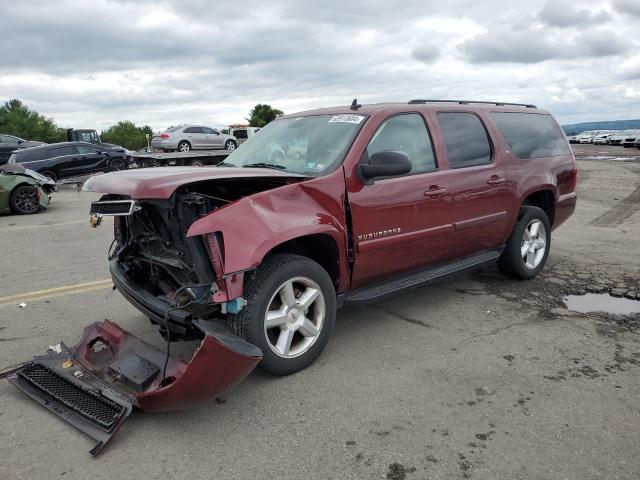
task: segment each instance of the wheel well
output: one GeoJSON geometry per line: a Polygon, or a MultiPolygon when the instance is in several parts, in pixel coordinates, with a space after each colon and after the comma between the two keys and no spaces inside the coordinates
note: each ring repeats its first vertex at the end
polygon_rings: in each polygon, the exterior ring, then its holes
{"type": "Polygon", "coordinates": [[[283,243],[273,248],[265,257],[265,259],[271,255],[285,253],[300,255],[311,259],[315,261],[327,271],[337,289],[339,285],[339,250],[336,242],[331,236],[324,234],[314,234],[293,239],[283,243]]]}
{"type": "Polygon", "coordinates": [[[553,225],[555,216],[555,197],[553,192],[549,190],[542,190],[530,194],[523,200],[523,205],[535,206],[540,208],[546,213],[550,223],[550,225],[553,225]]]}

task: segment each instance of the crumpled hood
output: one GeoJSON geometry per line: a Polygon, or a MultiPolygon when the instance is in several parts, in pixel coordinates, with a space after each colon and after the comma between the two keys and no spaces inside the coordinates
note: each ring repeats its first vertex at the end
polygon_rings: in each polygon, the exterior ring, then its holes
{"type": "Polygon", "coordinates": [[[170,197],[177,188],[184,185],[219,179],[287,177],[299,179],[306,178],[301,175],[264,168],[205,167],[163,167],[159,168],[148,168],[128,170],[108,173],[90,178],[83,185],[83,191],[88,191],[109,194],[125,195],[133,199],[165,199],[170,197]]]}

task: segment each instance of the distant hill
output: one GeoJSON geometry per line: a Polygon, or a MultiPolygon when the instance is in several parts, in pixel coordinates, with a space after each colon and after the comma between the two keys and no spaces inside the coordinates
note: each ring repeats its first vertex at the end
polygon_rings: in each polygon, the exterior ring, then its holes
{"type": "Polygon", "coordinates": [[[567,135],[573,135],[590,130],[617,130],[640,129],[640,119],[634,120],[622,120],[610,121],[590,122],[567,125],[561,125],[567,135]]]}

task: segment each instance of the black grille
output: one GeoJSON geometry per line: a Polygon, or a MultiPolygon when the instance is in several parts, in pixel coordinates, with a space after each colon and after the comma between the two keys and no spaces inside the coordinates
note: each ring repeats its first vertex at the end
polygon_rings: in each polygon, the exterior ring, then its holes
{"type": "Polygon", "coordinates": [[[133,201],[114,202],[110,202],[107,201],[103,202],[95,202],[91,204],[90,214],[113,215],[124,215],[128,214],[131,210],[132,205],[133,201]]]}
{"type": "Polygon", "coordinates": [[[18,372],[19,376],[34,386],[40,389],[89,420],[108,431],[113,427],[124,410],[124,407],[95,392],[81,388],[52,370],[40,364],[30,364],[18,372]]]}

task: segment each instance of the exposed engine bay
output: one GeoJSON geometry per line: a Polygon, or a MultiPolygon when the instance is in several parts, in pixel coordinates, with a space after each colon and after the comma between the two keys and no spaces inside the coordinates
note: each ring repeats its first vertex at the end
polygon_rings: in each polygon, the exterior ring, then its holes
{"type": "Polygon", "coordinates": [[[187,237],[186,232],[193,222],[243,197],[289,183],[287,178],[229,180],[189,185],[178,189],[170,199],[156,199],[132,201],[118,195],[106,195],[92,205],[92,214],[114,215],[115,240],[108,259],[112,262],[112,275],[120,273],[127,286],[115,284],[121,292],[133,284],[137,285],[162,308],[149,318],[161,327],[161,334],[166,335],[168,323],[173,339],[192,339],[201,337],[201,332],[190,324],[194,318],[210,319],[222,314],[220,305],[213,302],[213,296],[219,288],[209,242],[205,236],[187,237]],[[109,210],[117,202],[128,202],[129,209],[123,208],[123,214],[112,214],[109,210]]]}

